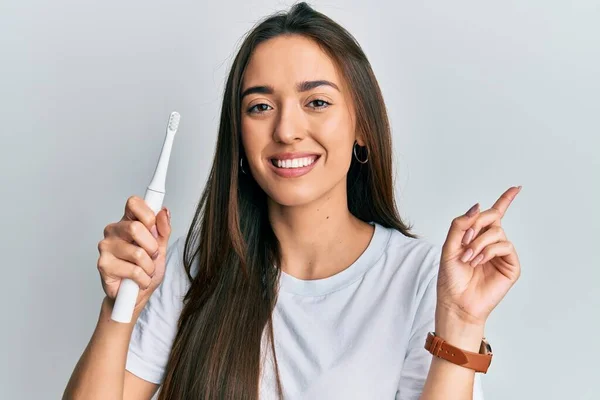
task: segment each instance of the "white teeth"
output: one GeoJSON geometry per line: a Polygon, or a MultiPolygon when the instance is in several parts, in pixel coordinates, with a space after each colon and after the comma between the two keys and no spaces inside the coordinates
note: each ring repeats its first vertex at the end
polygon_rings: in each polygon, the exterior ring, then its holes
{"type": "Polygon", "coordinates": [[[282,168],[299,168],[304,167],[310,165],[316,161],[317,157],[315,156],[306,157],[293,159],[279,160],[274,160],[277,167],[282,168]]]}

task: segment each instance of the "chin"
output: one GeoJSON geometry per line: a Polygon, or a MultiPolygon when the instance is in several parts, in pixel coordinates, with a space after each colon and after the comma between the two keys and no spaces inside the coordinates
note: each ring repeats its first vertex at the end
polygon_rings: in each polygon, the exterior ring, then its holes
{"type": "Polygon", "coordinates": [[[285,190],[284,188],[268,191],[266,193],[271,200],[279,205],[287,207],[295,207],[307,205],[321,197],[319,193],[316,192],[314,187],[310,188],[297,188],[285,190]]]}

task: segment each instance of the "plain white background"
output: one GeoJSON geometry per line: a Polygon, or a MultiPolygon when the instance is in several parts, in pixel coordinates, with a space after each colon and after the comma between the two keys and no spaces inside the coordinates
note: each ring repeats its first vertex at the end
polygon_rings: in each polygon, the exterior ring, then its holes
{"type": "MultiPolygon", "coordinates": [[[[485,210],[511,185],[524,185],[504,219],[503,227],[520,255],[523,272],[520,280],[490,317],[486,333],[496,353],[489,373],[482,378],[487,399],[596,399],[600,392],[597,386],[600,318],[598,243],[600,92],[600,7],[597,1],[535,1],[524,2],[430,1],[316,1],[311,4],[345,26],[362,44],[382,87],[393,127],[397,196],[401,214],[432,242],[442,244],[451,220],[479,201],[485,210]]],[[[171,159],[165,203],[173,211],[173,238],[185,234],[203,187],[214,150],[224,79],[241,38],[261,17],[289,6],[291,2],[261,1],[204,2],[198,1],[20,1],[4,1],[0,6],[0,76],[2,265],[0,399],[42,399],[59,398],[76,362],[93,333],[103,295],[97,271],[97,245],[105,225],[120,218],[128,195],[143,195],[157,160],[169,112],[176,109],[182,116],[171,159]]]]}

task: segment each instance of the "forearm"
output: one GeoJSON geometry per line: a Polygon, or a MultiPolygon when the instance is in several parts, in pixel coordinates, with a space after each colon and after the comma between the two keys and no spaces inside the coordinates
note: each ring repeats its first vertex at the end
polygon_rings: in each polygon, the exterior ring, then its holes
{"type": "MultiPolygon", "coordinates": [[[[473,391],[475,371],[452,363],[440,358],[432,356],[433,358],[420,400],[464,400],[473,398],[473,391]]],[[[480,347],[481,341],[484,336],[484,327],[465,323],[456,318],[446,315],[437,316],[435,329],[436,335],[442,338],[450,344],[465,350],[477,353],[480,347]]]]}
{"type": "Polygon", "coordinates": [[[95,330],[89,343],[77,364],[73,372],[63,395],[63,399],[122,399],[127,352],[134,325],[140,310],[135,312],[131,323],[125,324],[112,321],[111,316],[113,302],[106,297],[102,303],[99,319],[95,330]]]}

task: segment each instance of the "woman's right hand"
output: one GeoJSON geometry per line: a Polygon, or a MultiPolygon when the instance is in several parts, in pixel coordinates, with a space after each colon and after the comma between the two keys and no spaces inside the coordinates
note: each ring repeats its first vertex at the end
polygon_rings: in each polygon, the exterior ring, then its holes
{"type": "Polygon", "coordinates": [[[99,256],[97,264],[101,279],[103,289],[109,299],[114,303],[122,278],[130,278],[137,283],[140,289],[136,303],[136,308],[147,301],[153,292],[161,284],[165,272],[166,254],[171,228],[169,211],[164,206],[156,216],[142,198],[135,196],[131,196],[126,203],[124,215],[120,221],[106,226],[104,230],[104,238],[98,244],[99,256]]]}

